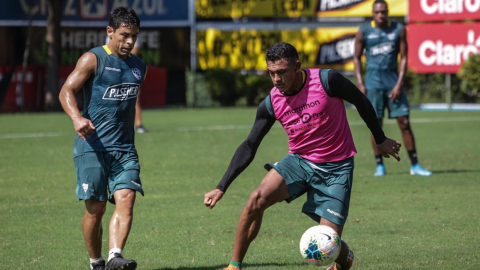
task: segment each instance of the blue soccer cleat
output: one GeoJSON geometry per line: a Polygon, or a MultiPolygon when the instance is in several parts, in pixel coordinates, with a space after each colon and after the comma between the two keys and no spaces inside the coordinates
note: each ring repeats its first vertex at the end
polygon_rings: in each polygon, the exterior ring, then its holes
{"type": "Polygon", "coordinates": [[[432,172],[425,169],[421,167],[419,163],[416,164],[411,166],[410,169],[410,173],[411,175],[428,176],[432,175],[432,172]]]}
{"type": "Polygon", "coordinates": [[[387,173],[386,172],[385,168],[383,164],[378,164],[375,171],[374,176],[383,176],[387,173]]]}

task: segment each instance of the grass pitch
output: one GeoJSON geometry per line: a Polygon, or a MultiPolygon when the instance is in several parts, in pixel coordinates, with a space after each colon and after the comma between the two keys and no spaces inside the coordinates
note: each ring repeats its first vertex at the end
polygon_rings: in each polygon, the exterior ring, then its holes
{"type": "MultiPolygon", "coordinates": [[[[480,269],[480,144],[480,112],[433,112],[413,111],[411,116],[420,163],[435,174],[430,177],[410,176],[408,156],[404,147],[401,152],[402,161],[386,160],[387,175],[380,178],[373,177],[374,161],[369,141],[369,132],[356,111],[348,109],[348,116],[358,152],[355,159],[355,174],[349,217],[342,237],[356,253],[354,269],[480,269]]],[[[230,261],[237,219],[251,191],[260,183],[266,172],[263,168],[264,163],[280,161],[287,152],[287,136],[278,123],[267,135],[250,167],[233,183],[223,198],[212,211],[203,206],[203,194],[215,187],[223,175],[237,146],[246,138],[255,117],[255,108],[229,109],[147,110],[143,113],[145,126],[152,132],[137,135],[136,140],[142,168],[141,175],[146,197],[137,197],[133,227],[124,252],[125,257],[137,259],[140,269],[158,270],[189,269],[213,270],[222,268],[230,261]]],[[[75,175],[72,157],[74,134],[71,122],[64,113],[48,114],[24,114],[0,115],[0,243],[0,269],[90,269],[80,225],[85,206],[75,198],[75,175]]],[[[297,247],[303,231],[316,224],[301,212],[303,197],[291,203],[279,203],[266,211],[261,231],[248,252],[244,262],[247,270],[266,269],[276,270],[319,269],[303,263],[297,247]]],[[[396,122],[386,121],[384,127],[387,136],[402,141],[396,122]]],[[[104,257],[107,253],[108,224],[113,208],[109,204],[104,219],[104,257]]]]}

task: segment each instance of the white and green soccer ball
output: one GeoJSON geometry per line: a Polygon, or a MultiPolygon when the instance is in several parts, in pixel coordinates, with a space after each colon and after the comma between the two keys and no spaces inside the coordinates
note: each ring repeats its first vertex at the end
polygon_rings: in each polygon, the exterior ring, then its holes
{"type": "Polygon", "coordinates": [[[320,266],[324,266],[333,263],[340,253],[341,245],[340,237],[336,231],[331,228],[327,226],[322,225],[318,225],[310,228],[305,231],[301,238],[300,243],[300,252],[305,261],[311,264],[320,266]]]}

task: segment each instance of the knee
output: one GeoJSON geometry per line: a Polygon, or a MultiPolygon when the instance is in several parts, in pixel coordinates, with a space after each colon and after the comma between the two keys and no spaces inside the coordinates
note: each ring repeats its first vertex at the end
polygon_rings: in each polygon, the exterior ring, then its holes
{"type": "Polygon", "coordinates": [[[102,217],[106,210],[106,202],[92,201],[87,201],[86,204],[86,214],[93,217],[100,218],[102,217]]]}
{"type": "Polygon", "coordinates": [[[247,207],[249,211],[250,212],[254,212],[261,211],[265,210],[268,206],[268,205],[267,201],[263,195],[261,190],[257,189],[251,193],[251,194],[249,199],[247,203],[247,207]]]}
{"type": "Polygon", "coordinates": [[[115,201],[116,206],[120,205],[128,207],[133,207],[135,200],[136,196],[136,192],[134,190],[128,189],[124,189],[120,190],[117,190],[114,195],[115,201]]]}
{"type": "Polygon", "coordinates": [[[399,128],[403,131],[410,131],[410,122],[408,118],[404,117],[401,117],[397,120],[399,128]]]}

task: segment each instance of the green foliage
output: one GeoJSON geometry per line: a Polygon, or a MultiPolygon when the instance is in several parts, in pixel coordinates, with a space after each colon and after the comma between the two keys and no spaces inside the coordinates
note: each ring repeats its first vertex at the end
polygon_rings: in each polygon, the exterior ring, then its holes
{"type": "MultiPolygon", "coordinates": [[[[480,270],[480,218],[478,214],[480,179],[480,144],[470,143],[480,132],[480,112],[428,112],[413,110],[411,117],[421,164],[435,173],[430,177],[410,176],[406,150],[401,151],[402,162],[385,159],[388,174],[380,179],[372,177],[375,164],[370,143],[370,133],[355,109],[346,110],[358,153],[355,158],[355,172],[349,216],[342,237],[356,253],[354,270],[375,269],[395,270],[402,269],[418,270],[423,269],[447,270],[459,268],[480,270]]],[[[285,131],[276,124],[264,139],[253,162],[232,184],[220,202],[211,211],[203,205],[203,195],[216,186],[226,170],[236,148],[247,136],[256,112],[255,108],[218,108],[214,109],[191,109],[145,110],[142,115],[144,123],[152,132],[136,135],[136,143],[142,168],[141,175],[145,196],[137,195],[133,226],[124,251],[125,257],[137,260],[140,269],[155,270],[220,270],[230,262],[238,218],[252,190],[259,185],[266,173],[262,164],[282,160],[288,149],[285,131]]],[[[75,170],[72,158],[74,131],[70,119],[63,113],[44,114],[16,114],[0,115],[0,133],[0,269],[66,269],[77,270],[88,269],[89,262],[80,225],[84,211],[84,203],[75,201],[75,170]]],[[[300,212],[306,195],[290,203],[279,203],[266,210],[258,237],[251,245],[244,262],[246,270],[319,270],[302,262],[297,244],[303,231],[316,223],[300,212]]],[[[114,207],[109,203],[103,219],[103,257],[108,253],[108,225],[114,207]]],[[[384,120],[384,130],[389,137],[399,140],[401,136],[395,120],[384,120]]]]}
{"type": "Polygon", "coordinates": [[[221,106],[232,106],[236,105],[240,98],[244,98],[247,106],[257,106],[267,95],[272,87],[272,83],[269,77],[263,74],[243,74],[239,71],[226,69],[212,69],[205,71],[205,72],[203,77],[197,77],[204,80],[210,96],[214,101],[219,102],[221,106]]]}
{"type": "Polygon", "coordinates": [[[460,90],[464,94],[466,98],[473,102],[477,101],[480,96],[480,54],[476,54],[469,57],[469,59],[465,61],[460,70],[457,76],[462,80],[460,90]]]}
{"type": "Polygon", "coordinates": [[[273,86],[271,79],[268,75],[260,74],[262,75],[254,74],[250,75],[239,75],[239,81],[241,82],[246,99],[247,106],[255,106],[259,104],[268,95],[270,91],[273,86]]]}
{"type": "Polygon", "coordinates": [[[221,106],[233,106],[242,95],[241,91],[237,84],[237,77],[236,73],[230,70],[226,69],[210,69],[205,72],[205,78],[207,87],[212,99],[219,102],[221,106]]]}
{"type": "MultiPolygon", "coordinates": [[[[412,104],[427,103],[441,103],[446,102],[447,91],[445,84],[446,78],[446,74],[441,73],[423,74],[418,74],[414,73],[410,70],[408,70],[404,81],[404,86],[407,92],[408,99],[412,104]]],[[[460,80],[455,76],[451,76],[451,94],[452,102],[463,103],[468,102],[460,91],[460,80]]]]}

